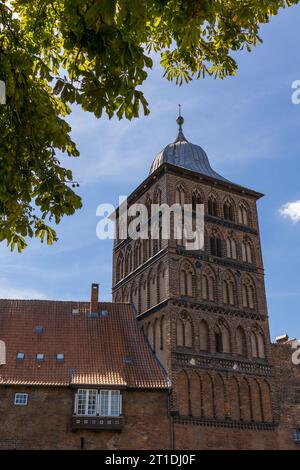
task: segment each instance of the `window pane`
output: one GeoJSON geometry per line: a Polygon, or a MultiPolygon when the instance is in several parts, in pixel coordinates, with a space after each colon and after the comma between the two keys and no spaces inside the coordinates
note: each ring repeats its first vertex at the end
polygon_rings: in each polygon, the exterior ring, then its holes
{"type": "Polygon", "coordinates": [[[29,394],[23,393],[16,393],[15,395],[15,399],[14,404],[17,405],[27,405],[28,395],[29,394]]]}
{"type": "Polygon", "coordinates": [[[119,416],[120,414],[120,396],[119,391],[111,391],[111,406],[110,415],[113,416],[119,416]]]}
{"type": "Polygon", "coordinates": [[[109,414],[109,391],[102,390],[100,393],[100,415],[104,416],[108,416],[109,414]]]}
{"type": "Polygon", "coordinates": [[[88,393],[88,401],[87,414],[90,415],[96,415],[97,394],[97,390],[89,390],[88,393]]]}
{"type": "Polygon", "coordinates": [[[77,414],[85,415],[86,404],[87,394],[87,390],[81,389],[79,391],[78,389],[77,402],[77,414]]]}

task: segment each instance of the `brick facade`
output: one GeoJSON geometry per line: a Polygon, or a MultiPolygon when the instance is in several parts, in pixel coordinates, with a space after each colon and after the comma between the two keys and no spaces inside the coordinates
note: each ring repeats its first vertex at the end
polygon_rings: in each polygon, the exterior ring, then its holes
{"type": "MultiPolygon", "coordinates": [[[[176,202],[176,188],[184,192],[184,203],[191,204],[194,193],[199,194],[204,205],[205,221],[205,245],[203,251],[187,251],[171,232],[171,240],[162,240],[159,247],[151,240],[144,243],[139,263],[132,261],[132,270],[125,269],[121,276],[117,269],[118,260],[126,256],[128,248],[134,252],[137,241],[131,240],[117,241],[114,246],[113,267],[113,300],[133,303],[144,331],[153,350],[167,370],[173,387],[170,403],[170,413],[173,419],[175,448],[230,449],[253,449],[300,448],[293,442],[292,433],[294,428],[300,427],[299,415],[287,405],[289,412],[294,418],[290,421],[282,417],[283,407],[279,408],[278,382],[280,378],[275,373],[267,310],[264,277],[256,202],[262,195],[246,188],[202,176],[193,172],[173,165],[163,164],[138,187],[128,199],[129,206],[136,202],[148,203],[155,202],[160,193],[160,202],[171,205],[176,202]],[[220,254],[211,253],[210,239],[213,233],[220,239],[220,254]],[[223,293],[226,280],[233,284],[232,300],[227,303],[223,293]],[[186,270],[190,279],[190,286],[183,293],[181,270],[186,270]],[[204,276],[211,276],[211,292],[208,298],[203,282],[204,276]],[[253,297],[251,305],[245,300],[246,285],[251,286],[253,297]],[[229,201],[232,209],[230,220],[225,218],[224,201],[229,201]],[[240,206],[246,207],[247,222],[241,224],[239,210],[240,206]],[[230,258],[227,239],[235,240],[235,253],[230,258]],[[216,202],[214,214],[209,213],[208,201],[212,196],[216,202]],[[250,259],[246,258],[244,244],[248,244],[251,250],[250,259]],[[222,336],[223,350],[218,350],[219,331],[222,336]]],[[[291,367],[286,358],[284,367],[291,367]]]]}
{"type": "Polygon", "coordinates": [[[50,449],[54,450],[105,449],[109,450],[126,449],[157,449],[170,447],[169,436],[169,422],[167,416],[167,405],[168,393],[161,391],[155,391],[127,390],[123,391],[123,404],[124,426],[121,431],[100,430],[102,431],[82,430],[71,431],[71,422],[72,410],[75,389],[60,387],[30,387],[8,386],[1,388],[0,411],[1,418],[0,435],[0,449],[50,449]],[[27,406],[14,406],[14,395],[18,392],[24,392],[29,394],[27,406]]]}

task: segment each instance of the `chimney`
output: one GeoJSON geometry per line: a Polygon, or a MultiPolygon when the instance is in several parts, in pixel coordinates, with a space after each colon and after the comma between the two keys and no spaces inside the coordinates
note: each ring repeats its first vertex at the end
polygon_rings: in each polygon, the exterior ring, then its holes
{"type": "Polygon", "coordinates": [[[93,283],[91,286],[91,296],[90,309],[91,313],[98,313],[98,304],[99,288],[99,284],[93,283]]]}
{"type": "Polygon", "coordinates": [[[289,336],[286,334],[284,334],[284,335],[276,337],[276,341],[278,344],[282,344],[286,343],[289,339],[289,336]]]}

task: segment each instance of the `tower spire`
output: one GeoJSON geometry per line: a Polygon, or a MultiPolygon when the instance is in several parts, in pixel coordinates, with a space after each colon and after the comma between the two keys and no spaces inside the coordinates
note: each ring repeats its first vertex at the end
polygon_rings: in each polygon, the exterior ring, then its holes
{"type": "Polygon", "coordinates": [[[186,139],[183,133],[182,124],[183,126],[184,120],[184,119],[181,114],[181,104],[178,104],[179,112],[179,114],[176,120],[177,123],[179,127],[179,131],[176,139],[175,142],[182,141],[186,141],[186,139]]]}

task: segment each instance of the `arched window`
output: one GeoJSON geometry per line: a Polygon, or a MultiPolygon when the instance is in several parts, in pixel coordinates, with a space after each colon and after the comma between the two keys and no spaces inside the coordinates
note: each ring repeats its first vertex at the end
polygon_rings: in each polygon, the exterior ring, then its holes
{"type": "Polygon", "coordinates": [[[246,308],[254,309],[255,307],[255,289],[253,281],[247,276],[243,281],[242,285],[242,289],[243,307],[246,308]]]}
{"type": "Polygon", "coordinates": [[[117,259],[117,263],[116,278],[117,282],[121,280],[124,276],[124,260],[123,253],[120,253],[117,259]]]}
{"type": "Polygon", "coordinates": [[[242,259],[244,262],[251,263],[253,262],[252,250],[252,246],[250,241],[246,239],[242,243],[242,259]]]}
{"type": "Polygon", "coordinates": [[[145,205],[147,209],[148,223],[148,239],[144,240],[144,248],[145,246],[144,253],[144,262],[147,258],[150,258],[153,254],[151,248],[152,248],[151,231],[152,204],[151,198],[148,195],[145,202],[145,205]],[[146,251],[146,248],[147,249],[147,253],[146,251]]]}
{"type": "Polygon", "coordinates": [[[202,298],[205,300],[211,301],[215,301],[215,278],[211,270],[207,269],[203,272],[202,277],[202,298]]]}
{"type": "Polygon", "coordinates": [[[150,344],[152,349],[154,349],[154,331],[153,324],[149,322],[147,330],[147,334],[148,340],[150,344]]]}
{"type": "Polygon", "coordinates": [[[218,325],[215,329],[215,349],[217,353],[221,353],[223,352],[222,335],[221,331],[219,326],[218,325]]]}
{"type": "Polygon", "coordinates": [[[184,346],[184,324],[183,320],[179,319],[177,319],[176,326],[176,330],[177,346],[184,346]]]}
{"type": "Polygon", "coordinates": [[[141,265],[142,261],[142,245],[140,240],[137,240],[135,244],[134,253],[134,264],[135,268],[136,268],[141,265]]]}
{"type": "Polygon", "coordinates": [[[246,336],[244,331],[242,327],[239,326],[236,331],[236,338],[237,354],[240,356],[246,357],[247,355],[247,349],[246,336]]]}
{"type": "Polygon", "coordinates": [[[147,302],[148,294],[148,286],[147,279],[144,279],[144,281],[142,277],[141,282],[141,312],[144,312],[148,307],[148,300],[147,302]]]}
{"type": "Polygon", "coordinates": [[[188,320],[186,320],[184,326],[185,338],[185,342],[184,346],[190,348],[192,348],[193,339],[192,330],[192,325],[190,321],[188,320]]]}
{"type": "Polygon", "coordinates": [[[227,238],[226,241],[226,247],[227,257],[233,259],[237,259],[237,254],[236,243],[234,239],[232,238],[227,238]]]}
{"type": "Polygon", "coordinates": [[[184,189],[182,185],[178,185],[176,189],[175,198],[176,203],[180,205],[182,209],[181,218],[181,226],[174,227],[175,231],[175,237],[180,243],[184,244],[185,239],[184,228],[184,214],[185,194],[184,189]]]}
{"type": "Polygon", "coordinates": [[[242,420],[246,421],[250,421],[252,417],[251,395],[251,390],[250,385],[247,379],[245,378],[241,378],[240,384],[241,400],[241,416],[242,420]]]}
{"type": "Polygon", "coordinates": [[[226,305],[235,305],[236,294],[235,283],[233,275],[229,272],[226,272],[223,277],[222,287],[223,293],[223,303],[226,305]]]}
{"type": "MultiPolygon", "coordinates": [[[[153,254],[154,254],[162,248],[162,213],[160,210],[158,213],[158,220],[155,225],[154,231],[153,232],[157,236],[153,240],[153,254]]],[[[154,195],[153,202],[153,203],[158,205],[159,207],[161,204],[161,189],[157,188],[154,195]]]]}
{"type": "Polygon", "coordinates": [[[248,214],[248,210],[244,202],[242,202],[239,204],[238,213],[238,222],[243,225],[248,225],[249,219],[248,214]]]}
{"type": "Polygon", "coordinates": [[[271,393],[271,389],[269,383],[265,380],[261,383],[262,397],[263,407],[264,421],[271,422],[273,421],[272,402],[271,393]]]}
{"type": "Polygon", "coordinates": [[[132,252],[131,247],[128,247],[127,252],[126,250],[125,263],[125,273],[127,276],[130,272],[131,273],[133,267],[132,264],[132,252]]]}
{"type": "Polygon", "coordinates": [[[193,296],[193,278],[194,272],[192,266],[188,263],[186,262],[181,265],[180,274],[180,292],[182,296],[193,296]]]}
{"type": "Polygon", "coordinates": [[[224,325],[223,324],[221,329],[222,333],[222,338],[223,352],[226,353],[230,353],[231,351],[230,338],[230,334],[228,328],[224,325]]]}
{"type": "Polygon", "coordinates": [[[215,328],[215,348],[217,353],[230,353],[231,351],[230,333],[226,325],[217,325],[215,328]]]}
{"type": "Polygon", "coordinates": [[[159,239],[158,241],[159,235],[159,222],[157,221],[153,221],[153,225],[152,240],[152,256],[156,254],[158,252],[159,246],[159,239]]]}
{"type": "Polygon", "coordinates": [[[149,239],[145,239],[142,241],[143,249],[143,262],[146,262],[149,257],[150,259],[150,250],[149,252],[150,245],[150,241],[149,239]]]}
{"type": "Polygon", "coordinates": [[[181,204],[179,205],[183,206],[185,202],[185,193],[184,189],[182,185],[178,185],[176,189],[175,199],[176,203],[181,204]]]}
{"type": "Polygon", "coordinates": [[[257,356],[258,358],[258,348],[256,334],[253,332],[252,331],[250,336],[251,344],[251,349],[252,357],[256,358],[257,356]]]}
{"type": "Polygon", "coordinates": [[[177,319],[176,327],[177,333],[177,346],[180,346],[188,348],[192,348],[193,342],[192,324],[185,314],[182,317],[177,319]]]}
{"type": "Polygon", "coordinates": [[[265,351],[264,338],[262,333],[260,332],[258,332],[257,337],[257,341],[258,357],[263,358],[265,358],[265,351]]]}
{"type": "Polygon", "coordinates": [[[193,212],[196,211],[197,207],[197,204],[202,204],[202,198],[198,190],[194,190],[192,194],[192,210],[193,212]]]}
{"type": "Polygon", "coordinates": [[[232,201],[231,201],[228,199],[226,199],[223,205],[223,209],[224,219],[232,221],[234,221],[234,210],[232,201]]]}
{"type": "Polygon", "coordinates": [[[225,418],[225,412],[226,414],[225,407],[226,409],[225,400],[225,385],[223,377],[219,374],[217,374],[214,378],[214,396],[215,414],[216,418],[221,420],[225,418]]]}
{"type": "Polygon", "coordinates": [[[161,203],[161,190],[157,187],[154,194],[153,202],[156,204],[160,205],[161,203]]]}
{"type": "Polygon", "coordinates": [[[0,340],[0,365],[5,365],[6,363],[6,346],[4,341],[0,340]]]}
{"type": "Polygon", "coordinates": [[[166,270],[161,267],[160,268],[158,274],[158,286],[159,298],[159,302],[163,301],[166,297],[166,270]]]}
{"type": "Polygon", "coordinates": [[[202,198],[198,190],[194,190],[192,194],[192,230],[195,231],[196,229],[196,219],[197,205],[203,204],[202,203],[202,198]]]}
{"type": "Polygon", "coordinates": [[[255,378],[251,382],[251,398],[253,414],[253,420],[256,421],[262,421],[263,419],[262,405],[261,396],[261,391],[259,383],[255,378]]]}
{"type": "Polygon", "coordinates": [[[255,357],[261,358],[265,358],[265,346],[264,337],[261,331],[256,332],[252,331],[250,336],[251,342],[251,349],[252,357],[257,358],[255,357]]]}
{"type": "Polygon", "coordinates": [[[211,255],[219,257],[222,257],[222,242],[217,233],[213,233],[210,238],[210,251],[211,255]]]}
{"type": "Polygon", "coordinates": [[[217,206],[217,201],[214,195],[210,195],[208,199],[208,214],[212,216],[216,216],[218,215],[217,206]]]}
{"type": "Polygon", "coordinates": [[[161,250],[162,248],[162,214],[160,210],[159,214],[158,229],[158,250],[161,250]]]}
{"type": "Polygon", "coordinates": [[[209,351],[209,329],[206,321],[201,319],[199,329],[200,349],[202,351],[209,351]]]}

